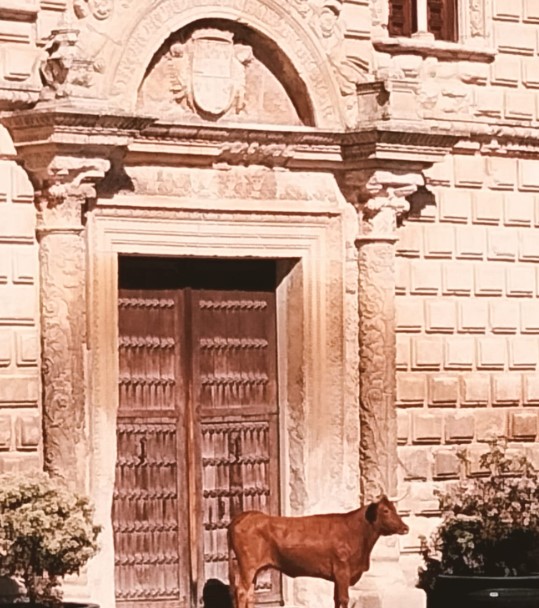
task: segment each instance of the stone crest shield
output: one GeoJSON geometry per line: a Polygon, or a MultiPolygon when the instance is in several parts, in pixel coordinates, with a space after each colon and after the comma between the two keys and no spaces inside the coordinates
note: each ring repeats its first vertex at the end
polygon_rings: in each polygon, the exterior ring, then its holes
{"type": "Polygon", "coordinates": [[[214,29],[203,29],[194,33],[191,40],[191,82],[193,102],[200,111],[215,116],[220,116],[230,109],[234,101],[235,95],[234,62],[236,62],[233,37],[231,32],[214,29]]]}

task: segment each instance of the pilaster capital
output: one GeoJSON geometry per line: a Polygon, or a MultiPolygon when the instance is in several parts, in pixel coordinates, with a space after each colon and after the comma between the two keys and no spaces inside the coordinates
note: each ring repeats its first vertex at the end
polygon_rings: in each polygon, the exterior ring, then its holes
{"type": "Polygon", "coordinates": [[[359,226],[359,240],[396,240],[396,229],[403,221],[410,209],[408,197],[415,193],[417,189],[425,184],[425,179],[421,171],[411,171],[394,169],[390,170],[383,169],[366,172],[361,172],[361,178],[358,184],[356,198],[354,204],[358,212],[359,226]]]}
{"type": "Polygon", "coordinates": [[[38,215],[37,229],[39,234],[51,232],[80,232],[82,228],[82,221],[83,209],[88,200],[96,197],[95,187],[97,182],[102,179],[110,166],[110,160],[103,158],[98,158],[37,154],[27,154],[24,159],[26,168],[30,174],[36,188],[35,199],[38,215]]]}

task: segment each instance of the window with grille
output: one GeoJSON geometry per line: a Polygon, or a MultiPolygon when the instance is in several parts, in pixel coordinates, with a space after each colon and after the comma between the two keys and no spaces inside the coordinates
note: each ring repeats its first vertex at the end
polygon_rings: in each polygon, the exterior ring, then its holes
{"type": "Polygon", "coordinates": [[[409,37],[413,35],[430,34],[437,40],[454,42],[458,41],[457,16],[457,0],[389,0],[389,15],[388,30],[390,36],[399,37],[409,37]]]}

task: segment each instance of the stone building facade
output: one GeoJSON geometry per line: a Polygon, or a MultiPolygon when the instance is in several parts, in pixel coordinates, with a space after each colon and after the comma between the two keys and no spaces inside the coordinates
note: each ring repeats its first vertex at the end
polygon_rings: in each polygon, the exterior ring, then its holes
{"type": "MultiPolygon", "coordinates": [[[[67,586],[68,596],[96,600],[103,608],[156,604],[185,608],[196,606],[204,579],[226,573],[226,524],[235,510],[254,506],[290,515],[350,509],[382,492],[406,495],[398,505],[412,533],[377,546],[371,571],[350,593],[367,606],[423,605],[422,593],[413,588],[420,534],[428,534],[438,520],[434,489],[467,474],[479,474],[477,456],[488,437],[503,433],[539,465],[539,235],[539,4],[531,0],[0,0],[0,469],[8,472],[44,467],[92,497],[103,529],[100,554],[83,574],[67,586]],[[456,453],[465,446],[471,458],[464,472],[456,453]]],[[[331,602],[331,587],[322,581],[263,578],[259,601],[314,608],[331,602]]]]}

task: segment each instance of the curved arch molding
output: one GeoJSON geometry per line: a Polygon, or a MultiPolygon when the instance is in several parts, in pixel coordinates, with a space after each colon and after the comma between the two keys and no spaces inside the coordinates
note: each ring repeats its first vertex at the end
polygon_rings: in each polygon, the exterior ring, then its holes
{"type": "Polygon", "coordinates": [[[314,113],[316,127],[340,131],[344,126],[341,95],[325,56],[319,47],[316,36],[301,19],[290,5],[285,6],[271,0],[162,0],[150,6],[131,28],[125,26],[121,49],[115,59],[111,57],[106,83],[106,97],[115,105],[125,110],[133,110],[136,104],[137,91],[154,54],[170,34],[197,20],[211,18],[225,19],[242,23],[275,41],[287,56],[306,85],[314,113]]]}

